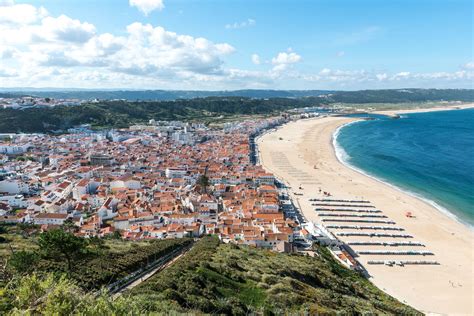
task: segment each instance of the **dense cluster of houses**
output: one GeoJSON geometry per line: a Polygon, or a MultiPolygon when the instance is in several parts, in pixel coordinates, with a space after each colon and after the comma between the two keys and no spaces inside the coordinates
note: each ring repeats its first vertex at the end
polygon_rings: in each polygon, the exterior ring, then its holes
{"type": "Polygon", "coordinates": [[[283,117],[263,120],[230,123],[219,129],[209,129],[202,125],[177,122],[156,122],[123,130],[96,133],[84,128],[60,136],[48,135],[10,135],[8,139],[0,140],[0,222],[17,223],[24,222],[39,225],[44,229],[65,225],[76,227],[76,234],[85,237],[95,236],[102,237],[112,235],[131,240],[162,238],[198,237],[204,234],[216,234],[225,242],[240,243],[282,251],[291,251],[291,242],[303,234],[299,225],[293,220],[285,217],[280,207],[279,193],[275,185],[275,178],[260,166],[251,163],[251,147],[249,143],[249,136],[281,123],[283,117]]]}

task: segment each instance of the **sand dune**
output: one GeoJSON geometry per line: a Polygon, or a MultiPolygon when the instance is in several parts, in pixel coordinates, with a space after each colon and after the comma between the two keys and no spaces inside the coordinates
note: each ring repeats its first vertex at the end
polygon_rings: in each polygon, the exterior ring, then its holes
{"type": "MultiPolygon", "coordinates": [[[[319,196],[319,188],[330,193],[336,198],[369,200],[399,227],[403,228],[405,233],[414,236],[409,241],[422,242],[425,246],[421,250],[434,252],[434,257],[396,255],[392,256],[376,255],[362,255],[357,258],[367,269],[371,276],[371,280],[380,288],[402,301],[424,312],[455,315],[472,315],[474,311],[473,305],[474,291],[473,255],[474,249],[474,233],[470,229],[445,215],[427,203],[347,167],[338,161],[332,143],[332,135],[337,128],[353,119],[338,117],[326,117],[292,122],[281,127],[276,131],[263,135],[258,141],[262,165],[292,187],[292,191],[297,191],[304,194],[292,196],[308,219],[317,222],[321,220],[307,199],[319,196]],[[408,260],[437,260],[441,265],[433,266],[376,266],[367,264],[367,260],[383,260],[385,259],[408,260]],[[406,211],[411,211],[415,217],[410,219],[406,215],[406,211]],[[298,190],[301,185],[304,190],[298,190]]],[[[388,249],[381,246],[353,246],[355,250],[365,250],[388,249]]],[[[340,237],[345,241],[376,240],[369,237],[340,237]]],[[[414,247],[404,246],[395,249],[410,249],[414,247]]],[[[394,241],[389,238],[383,241],[394,241]]]]}

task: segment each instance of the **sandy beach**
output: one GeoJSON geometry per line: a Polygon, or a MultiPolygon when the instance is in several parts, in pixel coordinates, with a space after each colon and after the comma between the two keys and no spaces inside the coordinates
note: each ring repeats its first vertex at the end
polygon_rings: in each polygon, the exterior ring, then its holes
{"type": "MultiPolygon", "coordinates": [[[[321,223],[321,219],[308,199],[322,197],[318,192],[319,188],[332,194],[332,198],[369,200],[408,234],[414,236],[410,241],[422,242],[425,246],[421,250],[433,252],[434,256],[414,256],[398,255],[390,257],[382,255],[361,255],[357,258],[371,274],[370,280],[380,288],[398,299],[426,313],[457,315],[472,315],[474,311],[474,234],[472,230],[444,214],[429,204],[397,189],[349,168],[338,161],[332,143],[333,134],[337,128],[354,120],[350,118],[336,117],[324,117],[297,121],[289,123],[259,138],[258,143],[261,163],[266,169],[291,186],[291,191],[303,194],[292,196],[308,220],[321,223]],[[440,265],[404,266],[368,265],[367,260],[388,260],[437,260],[440,265]],[[408,210],[415,216],[410,218],[405,215],[408,210]]],[[[341,237],[343,241],[361,240],[361,237],[341,237]]],[[[382,249],[382,246],[366,246],[365,249],[382,249]]],[[[352,246],[355,251],[362,249],[362,246],[352,246]]],[[[396,249],[411,249],[408,245],[396,249]]]]}
{"type": "Polygon", "coordinates": [[[469,104],[449,105],[436,107],[424,108],[407,109],[399,110],[390,110],[378,111],[374,111],[371,113],[378,114],[379,114],[391,116],[402,114],[417,113],[434,112],[439,111],[445,111],[454,110],[465,109],[474,108],[474,103],[467,103],[469,104]]]}

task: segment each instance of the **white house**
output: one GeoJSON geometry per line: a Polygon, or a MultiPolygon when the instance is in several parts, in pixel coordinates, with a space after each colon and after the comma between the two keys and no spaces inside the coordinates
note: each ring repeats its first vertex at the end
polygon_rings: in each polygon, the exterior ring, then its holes
{"type": "Polygon", "coordinates": [[[5,179],[7,180],[0,181],[0,192],[12,194],[19,194],[21,193],[26,194],[30,194],[30,187],[28,183],[19,179],[5,179]]]}
{"type": "Polygon", "coordinates": [[[117,180],[110,182],[110,188],[112,189],[121,188],[134,189],[136,190],[141,188],[141,184],[140,181],[137,180],[130,177],[129,178],[125,178],[123,179],[117,180]]]}
{"type": "Polygon", "coordinates": [[[32,145],[28,143],[24,144],[18,144],[4,143],[0,143],[0,153],[10,155],[17,155],[22,154],[28,151],[28,150],[31,146],[32,145]]]}
{"type": "Polygon", "coordinates": [[[79,200],[83,195],[88,194],[90,193],[91,185],[91,181],[88,179],[83,179],[77,183],[73,188],[72,190],[72,194],[74,199],[79,200]]]}
{"type": "Polygon", "coordinates": [[[177,168],[168,168],[165,170],[165,174],[167,178],[181,178],[186,174],[186,170],[177,168]]]}
{"type": "Polygon", "coordinates": [[[118,200],[111,197],[109,197],[102,206],[98,209],[97,214],[100,218],[102,220],[106,219],[110,219],[116,216],[117,216],[116,210],[118,202],[120,202],[118,200]]]}
{"type": "Polygon", "coordinates": [[[4,202],[8,204],[12,207],[17,208],[26,208],[28,204],[26,200],[23,195],[0,195],[0,202],[4,202]]]}
{"type": "Polygon", "coordinates": [[[69,215],[68,214],[50,213],[41,213],[34,217],[33,218],[33,223],[37,225],[63,225],[66,220],[67,220],[69,215]]]}

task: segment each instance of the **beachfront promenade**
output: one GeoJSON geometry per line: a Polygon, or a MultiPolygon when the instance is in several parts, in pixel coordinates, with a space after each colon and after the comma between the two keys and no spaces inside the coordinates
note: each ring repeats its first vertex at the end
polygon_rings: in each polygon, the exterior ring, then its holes
{"type": "Polygon", "coordinates": [[[318,224],[324,224],[327,230],[351,247],[357,259],[368,271],[371,280],[380,288],[397,298],[423,311],[450,314],[472,314],[473,259],[474,239],[472,231],[443,214],[427,203],[350,169],[339,162],[334,152],[332,135],[338,127],[353,120],[340,117],[330,117],[291,122],[259,138],[258,143],[261,164],[289,186],[291,197],[301,209],[306,219],[318,224]],[[324,192],[332,194],[327,196],[324,192]]]}

